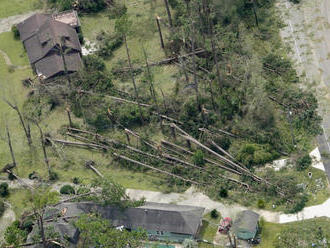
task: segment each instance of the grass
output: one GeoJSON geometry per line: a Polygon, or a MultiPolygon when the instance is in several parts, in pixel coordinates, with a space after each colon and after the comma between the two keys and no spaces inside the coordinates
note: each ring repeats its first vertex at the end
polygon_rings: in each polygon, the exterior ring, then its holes
{"type": "MultiPolygon", "coordinates": [[[[166,57],[164,52],[160,47],[160,42],[155,19],[155,13],[164,19],[166,19],[166,12],[162,1],[140,1],[135,3],[127,3],[129,17],[132,22],[131,31],[127,39],[131,58],[134,66],[137,67],[145,64],[143,49],[144,47],[150,63],[164,59],[166,57]]],[[[97,42],[96,37],[102,30],[114,35],[115,29],[115,20],[108,18],[108,14],[105,12],[91,15],[83,15],[81,18],[82,30],[85,38],[93,42],[97,42]]],[[[178,71],[175,66],[164,66],[156,68],[157,67],[151,68],[155,77],[153,81],[159,96],[161,93],[160,88],[165,94],[172,91],[175,85],[173,77],[178,71]]],[[[123,67],[128,66],[127,61],[127,56],[125,46],[123,45],[114,52],[113,56],[105,61],[108,69],[112,69],[119,64],[123,67]]],[[[124,81],[120,80],[116,80],[115,83],[121,90],[132,91],[131,81],[129,80],[124,81]]],[[[165,39],[169,34],[168,28],[162,24],[162,31],[165,39]]],[[[141,88],[141,81],[142,75],[138,75],[136,78],[138,88],[141,88]]]]}
{"type": "MultiPolygon", "coordinates": [[[[200,231],[200,236],[199,238],[203,240],[207,240],[209,242],[213,243],[214,238],[218,229],[218,226],[216,226],[220,223],[221,217],[220,212],[218,218],[215,219],[211,217],[210,213],[207,213],[207,214],[203,216],[203,222],[202,227],[200,231]]],[[[214,247],[213,245],[205,243],[201,243],[200,242],[199,247],[203,248],[214,247]]]]}
{"type": "Polygon", "coordinates": [[[30,11],[35,10],[41,7],[41,1],[39,0],[0,0],[0,18],[4,18],[10,16],[22,14],[30,11]]]}
{"type": "Polygon", "coordinates": [[[273,248],[274,246],[273,244],[276,238],[280,232],[286,228],[297,226],[301,227],[302,228],[307,228],[312,225],[310,224],[313,222],[317,224],[317,226],[322,227],[322,229],[325,233],[329,234],[330,232],[330,219],[328,218],[323,217],[321,218],[317,218],[309,220],[302,221],[284,224],[277,224],[273,223],[265,222],[262,229],[261,237],[261,241],[260,245],[257,246],[260,248],[273,248]]]}
{"type": "MultiPolygon", "coordinates": [[[[71,181],[73,177],[80,177],[86,183],[88,183],[97,176],[92,172],[84,167],[85,160],[94,160],[98,169],[104,174],[111,176],[125,187],[139,189],[144,189],[162,191],[166,191],[165,183],[156,176],[149,173],[141,172],[138,168],[134,171],[119,167],[108,154],[99,153],[82,149],[69,148],[65,148],[59,157],[52,149],[47,149],[51,167],[59,174],[59,180],[64,181],[71,181]]],[[[11,158],[7,142],[5,130],[5,126],[8,125],[11,135],[12,143],[18,166],[15,172],[21,177],[26,178],[33,171],[37,172],[42,178],[47,178],[47,171],[43,159],[38,130],[33,125],[31,129],[32,131],[33,146],[31,148],[27,145],[27,141],[17,115],[5,102],[0,100],[0,163],[4,165],[11,162],[11,158]]],[[[0,56],[0,80],[1,98],[5,98],[16,104],[21,110],[29,90],[22,85],[21,80],[30,77],[34,77],[30,68],[22,69],[16,69],[11,73],[2,56],[0,56]]],[[[28,65],[28,61],[25,55],[21,56],[22,52],[22,46],[20,42],[14,40],[10,32],[0,35],[0,49],[7,53],[14,63],[18,63],[21,65],[28,65]]],[[[64,106],[58,108],[46,115],[41,124],[44,131],[55,137],[59,137],[58,129],[62,126],[68,123],[67,117],[64,106]]],[[[74,122],[82,124],[82,120],[74,118],[74,122]]]]}
{"type": "Polygon", "coordinates": [[[13,35],[12,32],[6,32],[0,34],[0,50],[5,51],[8,56],[10,59],[13,65],[20,66],[29,65],[29,63],[28,58],[21,41],[13,39],[13,35]]]}

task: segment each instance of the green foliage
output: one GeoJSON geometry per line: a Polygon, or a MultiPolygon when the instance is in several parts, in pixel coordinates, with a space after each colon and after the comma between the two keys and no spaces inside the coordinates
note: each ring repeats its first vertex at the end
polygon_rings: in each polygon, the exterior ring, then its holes
{"type": "Polygon", "coordinates": [[[136,201],[130,200],[129,196],[126,193],[126,189],[121,185],[115,182],[112,178],[108,177],[100,179],[95,179],[93,182],[92,187],[98,187],[102,189],[100,194],[98,197],[98,201],[105,205],[115,205],[121,207],[136,207],[144,204],[145,199],[138,200],[136,201]]]}
{"type": "Polygon", "coordinates": [[[265,208],[265,201],[261,199],[260,199],[257,201],[257,205],[259,209],[261,209],[265,208]]]}
{"type": "Polygon", "coordinates": [[[271,161],[278,156],[277,155],[276,153],[272,153],[271,148],[268,146],[263,146],[251,143],[246,143],[241,146],[241,147],[237,154],[237,159],[249,168],[250,168],[255,165],[261,165],[271,161]]]}
{"type": "Polygon", "coordinates": [[[98,12],[106,8],[106,0],[82,0],[78,1],[72,0],[48,0],[48,3],[56,7],[61,11],[70,10],[74,7],[79,9],[82,12],[89,13],[93,13],[98,12]]]}
{"type": "Polygon", "coordinates": [[[28,192],[27,196],[27,200],[28,200],[32,208],[36,211],[43,211],[46,206],[57,203],[59,200],[59,193],[54,191],[50,191],[49,189],[45,188],[41,188],[34,190],[34,192],[28,192]]]}
{"type": "MultiPolygon", "coordinates": [[[[136,105],[129,105],[125,104],[127,105],[117,105],[117,107],[113,110],[113,114],[117,121],[124,126],[129,128],[135,126],[140,125],[142,124],[140,116],[140,111],[138,106],[136,105]]],[[[150,116],[146,109],[143,108],[141,109],[144,122],[148,122],[150,120],[150,116]]]]}
{"type": "Polygon", "coordinates": [[[120,17],[121,18],[116,19],[115,25],[115,29],[117,34],[123,37],[124,36],[128,35],[130,31],[132,25],[132,21],[130,20],[129,19],[127,14],[125,14],[120,17]]]}
{"type": "Polygon", "coordinates": [[[312,162],[312,158],[308,155],[310,154],[306,154],[302,156],[297,159],[296,164],[296,169],[300,171],[302,170],[306,170],[307,168],[311,166],[312,162]]]}
{"type": "Polygon", "coordinates": [[[61,187],[60,192],[62,194],[75,194],[75,189],[70,185],[65,185],[61,187]]]}
{"type": "Polygon", "coordinates": [[[85,67],[86,71],[90,72],[97,71],[104,71],[105,69],[105,64],[103,60],[97,56],[93,55],[86,55],[88,56],[83,56],[83,60],[85,67]]]}
{"type": "Polygon", "coordinates": [[[75,222],[75,226],[79,229],[81,238],[84,240],[84,244],[88,247],[126,247],[129,243],[129,247],[134,248],[141,247],[142,241],[147,239],[147,234],[142,230],[135,230],[129,231],[125,230],[121,231],[114,228],[109,221],[101,218],[96,215],[84,214],[75,222]]]}
{"type": "Polygon", "coordinates": [[[198,248],[198,243],[196,241],[188,239],[185,239],[182,245],[183,247],[184,248],[198,248]]]}
{"type": "Polygon", "coordinates": [[[219,214],[217,210],[215,209],[213,209],[210,214],[211,218],[216,219],[219,217],[219,214]]]}
{"type": "Polygon", "coordinates": [[[225,188],[221,187],[219,192],[219,196],[222,198],[227,198],[228,196],[228,190],[225,188]]]}
{"type": "Polygon", "coordinates": [[[312,220],[310,221],[302,221],[302,223],[297,224],[285,227],[279,232],[274,240],[273,244],[275,248],[292,247],[306,248],[309,247],[319,247],[317,248],[325,247],[329,247],[330,243],[329,244],[330,238],[328,227],[330,223],[326,222],[325,225],[317,222],[317,220],[312,220]]]}
{"type": "Polygon", "coordinates": [[[7,197],[9,194],[9,187],[7,183],[5,182],[3,183],[1,183],[0,186],[0,196],[3,197],[7,197]]]}
{"type": "Polygon", "coordinates": [[[204,154],[202,150],[198,150],[193,154],[193,158],[192,159],[195,165],[202,166],[205,164],[204,154]]]}
{"type": "Polygon", "coordinates": [[[121,17],[127,13],[127,9],[126,5],[116,2],[112,8],[111,9],[108,17],[110,18],[108,19],[116,19],[121,17]]]}
{"type": "Polygon", "coordinates": [[[104,33],[97,36],[100,42],[99,48],[97,52],[98,55],[103,58],[106,59],[112,56],[114,51],[121,47],[121,46],[123,43],[123,39],[121,35],[111,35],[104,33]]]}
{"type": "Polygon", "coordinates": [[[15,221],[6,229],[5,233],[4,238],[7,245],[13,245],[14,247],[18,247],[18,245],[24,243],[25,240],[27,236],[27,232],[25,230],[21,230],[19,227],[19,221],[15,221]]]}
{"type": "Polygon", "coordinates": [[[14,39],[18,40],[20,38],[20,34],[18,29],[16,25],[13,25],[11,28],[12,34],[13,32],[14,39]]]}
{"type": "Polygon", "coordinates": [[[0,218],[1,218],[5,210],[5,204],[3,200],[0,200],[0,218]]]}
{"type": "Polygon", "coordinates": [[[305,194],[301,194],[303,195],[299,195],[299,197],[295,200],[290,209],[289,209],[284,212],[289,213],[291,214],[296,213],[304,209],[305,206],[307,201],[308,201],[308,196],[305,194]]]}
{"type": "Polygon", "coordinates": [[[72,180],[73,183],[75,184],[79,184],[81,181],[79,177],[74,177],[72,180]]]}
{"type": "Polygon", "coordinates": [[[54,171],[50,171],[49,174],[49,180],[52,181],[57,181],[59,178],[58,174],[56,174],[58,173],[54,171]]]}

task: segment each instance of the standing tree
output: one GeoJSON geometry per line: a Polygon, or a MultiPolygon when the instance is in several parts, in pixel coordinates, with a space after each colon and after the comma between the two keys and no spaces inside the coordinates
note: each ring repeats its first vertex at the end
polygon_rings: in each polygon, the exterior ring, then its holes
{"type": "Polygon", "coordinates": [[[86,214],[81,216],[80,216],[79,220],[75,222],[75,226],[79,229],[82,242],[82,247],[89,247],[120,248],[127,247],[132,248],[136,248],[141,247],[143,240],[146,240],[147,238],[146,232],[139,230],[134,230],[130,232],[125,230],[119,230],[113,227],[110,222],[99,217],[95,215],[86,214]]]}
{"type": "Polygon", "coordinates": [[[49,205],[57,203],[59,199],[59,196],[58,192],[52,192],[48,190],[50,189],[40,189],[29,192],[28,197],[28,202],[31,207],[39,228],[40,234],[42,241],[43,247],[46,248],[48,247],[48,241],[45,233],[44,222],[44,216],[46,208],[49,205]]]}

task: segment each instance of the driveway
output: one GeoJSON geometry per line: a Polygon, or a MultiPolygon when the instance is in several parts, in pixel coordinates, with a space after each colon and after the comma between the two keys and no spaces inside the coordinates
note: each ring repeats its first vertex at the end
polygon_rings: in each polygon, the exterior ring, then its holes
{"type": "Polygon", "coordinates": [[[27,18],[31,16],[37,12],[38,11],[34,11],[23,14],[12,16],[5,18],[0,19],[0,34],[4,32],[6,32],[11,31],[11,27],[21,22],[27,18]]]}

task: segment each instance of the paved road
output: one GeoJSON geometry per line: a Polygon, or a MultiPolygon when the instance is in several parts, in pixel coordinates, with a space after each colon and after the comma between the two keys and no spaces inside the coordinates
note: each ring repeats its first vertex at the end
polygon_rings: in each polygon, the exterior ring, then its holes
{"type": "Polygon", "coordinates": [[[330,129],[330,40],[330,0],[312,0],[314,1],[303,0],[301,4],[295,5],[285,0],[281,0],[279,6],[283,13],[283,18],[287,25],[283,30],[281,34],[283,38],[292,49],[292,54],[296,61],[296,65],[299,72],[306,75],[306,83],[301,87],[306,88],[310,88],[315,91],[319,102],[319,112],[323,119],[322,126],[324,133],[317,137],[319,148],[327,175],[330,182],[330,147],[329,143],[330,129]]]}

